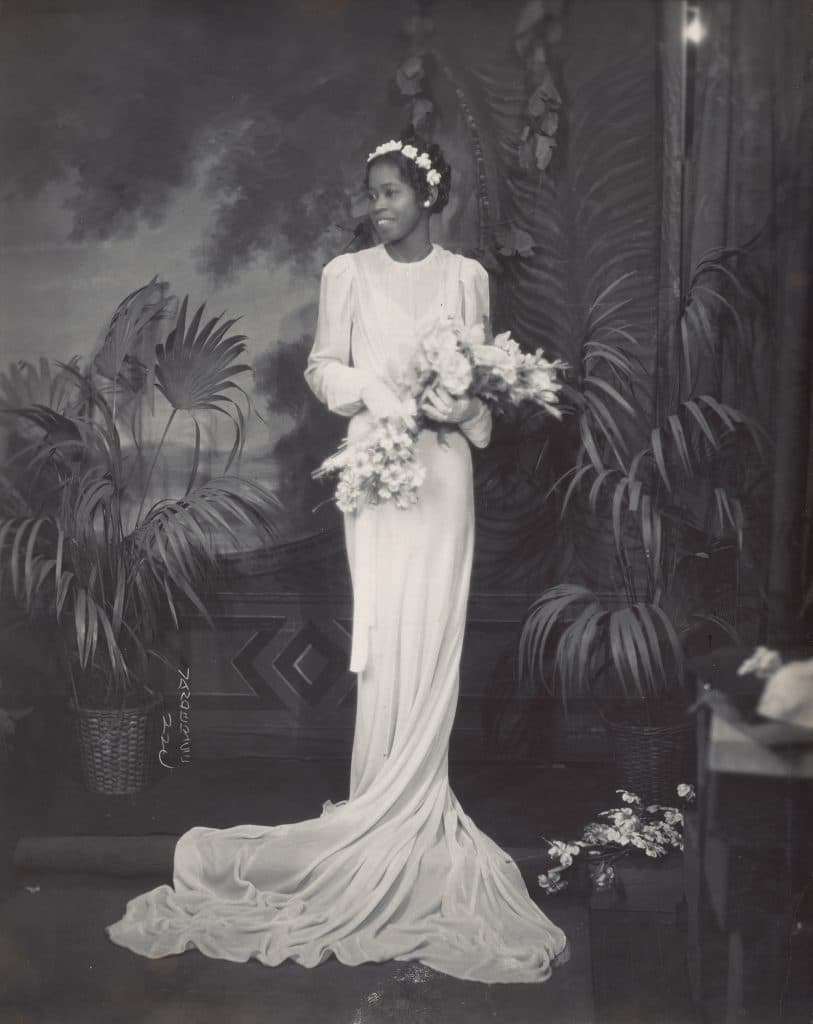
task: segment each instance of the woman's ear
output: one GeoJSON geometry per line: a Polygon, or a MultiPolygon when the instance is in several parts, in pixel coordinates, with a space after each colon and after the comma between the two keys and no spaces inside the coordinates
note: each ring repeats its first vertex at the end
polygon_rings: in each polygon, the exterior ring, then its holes
{"type": "Polygon", "coordinates": [[[423,203],[424,207],[430,208],[433,207],[438,197],[438,190],[436,186],[429,186],[429,190],[427,199],[423,203]]]}

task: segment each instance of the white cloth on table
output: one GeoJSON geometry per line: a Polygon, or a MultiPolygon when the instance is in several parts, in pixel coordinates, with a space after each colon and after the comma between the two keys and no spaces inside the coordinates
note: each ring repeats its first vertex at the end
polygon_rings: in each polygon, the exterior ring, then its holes
{"type": "MultiPolygon", "coordinates": [[[[112,941],[153,958],[194,948],[209,956],[238,961],[254,958],[273,966],[289,958],[310,968],[333,955],[345,964],[413,959],[449,975],[487,982],[543,982],[556,961],[566,959],[566,937],[531,900],[517,865],[463,811],[448,783],[448,745],[456,708],[472,558],[474,521],[470,443],[483,446],[489,440],[490,416],[484,405],[470,422],[441,441],[432,431],[420,432],[417,452],[428,469],[418,505],[404,511],[387,502],[344,517],[357,616],[365,617],[363,637],[355,636],[353,659],[360,665],[349,800],[325,805],[321,817],[291,824],[191,829],[176,844],[173,882],[131,900],[123,919],[107,929],[112,941]]],[[[351,417],[350,435],[369,427],[360,394],[369,376],[396,385],[422,331],[436,319],[459,314],[468,324],[488,315],[488,280],[480,265],[437,247],[420,263],[399,264],[379,247],[333,260],[323,271],[318,329],[306,376],[314,392],[331,408],[351,417]]]]}

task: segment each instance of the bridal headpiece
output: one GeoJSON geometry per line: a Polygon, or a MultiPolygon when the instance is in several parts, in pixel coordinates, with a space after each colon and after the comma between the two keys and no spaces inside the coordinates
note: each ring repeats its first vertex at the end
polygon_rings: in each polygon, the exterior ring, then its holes
{"type": "Polygon", "coordinates": [[[427,184],[431,186],[438,186],[441,181],[440,172],[432,167],[432,160],[428,153],[419,151],[414,145],[404,144],[399,140],[390,140],[380,145],[368,155],[367,164],[377,158],[392,153],[399,153],[412,161],[425,172],[427,184]]]}

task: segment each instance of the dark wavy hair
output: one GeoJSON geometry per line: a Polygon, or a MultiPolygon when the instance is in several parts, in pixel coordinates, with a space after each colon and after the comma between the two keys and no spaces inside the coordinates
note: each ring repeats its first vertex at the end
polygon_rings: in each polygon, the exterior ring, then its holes
{"type": "MultiPolygon", "coordinates": [[[[430,208],[430,213],[439,213],[448,203],[451,187],[451,168],[438,144],[429,142],[410,128],[397,138],[405,145],[413,145],[419,153],[426,152],[430,157],[433,169],[438,171],[440,175],[437,198],[430,208]]],[[[414,162],[397,151],[383,154],[367,164],[364,182],[366,188],[369,184],[369,171],[372,166],[381,161],[388,161],[396,166],[402,179],[414,189],[420,201],[429,199],[430,191],[426,178],[426,172],[414,162]]]]}

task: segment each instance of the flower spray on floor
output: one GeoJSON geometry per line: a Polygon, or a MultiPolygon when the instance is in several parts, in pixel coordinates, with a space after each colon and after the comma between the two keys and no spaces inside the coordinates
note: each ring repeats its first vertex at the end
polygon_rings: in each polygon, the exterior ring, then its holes
{"type": "MultiPolygon", "coordinates": [[[[645,806],[638,795],[624,790],[617,790],[625,806],[608,809],[597,814],[600,820],[590,822],[585,826],[581,839],[571,842],[549,840],[548,858],[554,863],[549,870],[538,877],[539,886],[547,893],[552,894],[566,888],[567,882],[561,875],[576,863],[575,859],[583,852],[586,858],[592,887],[597,891],[612,888],[615,882],[614,862],[636,850],[653,859],[662,858],[673,849],[682,850],[683,811],[677,807],[654,804],[645,806]]],[[[684,806],[695,799],[694,787],[682,782],[677,788],[677,794],[684,806]]]]}

